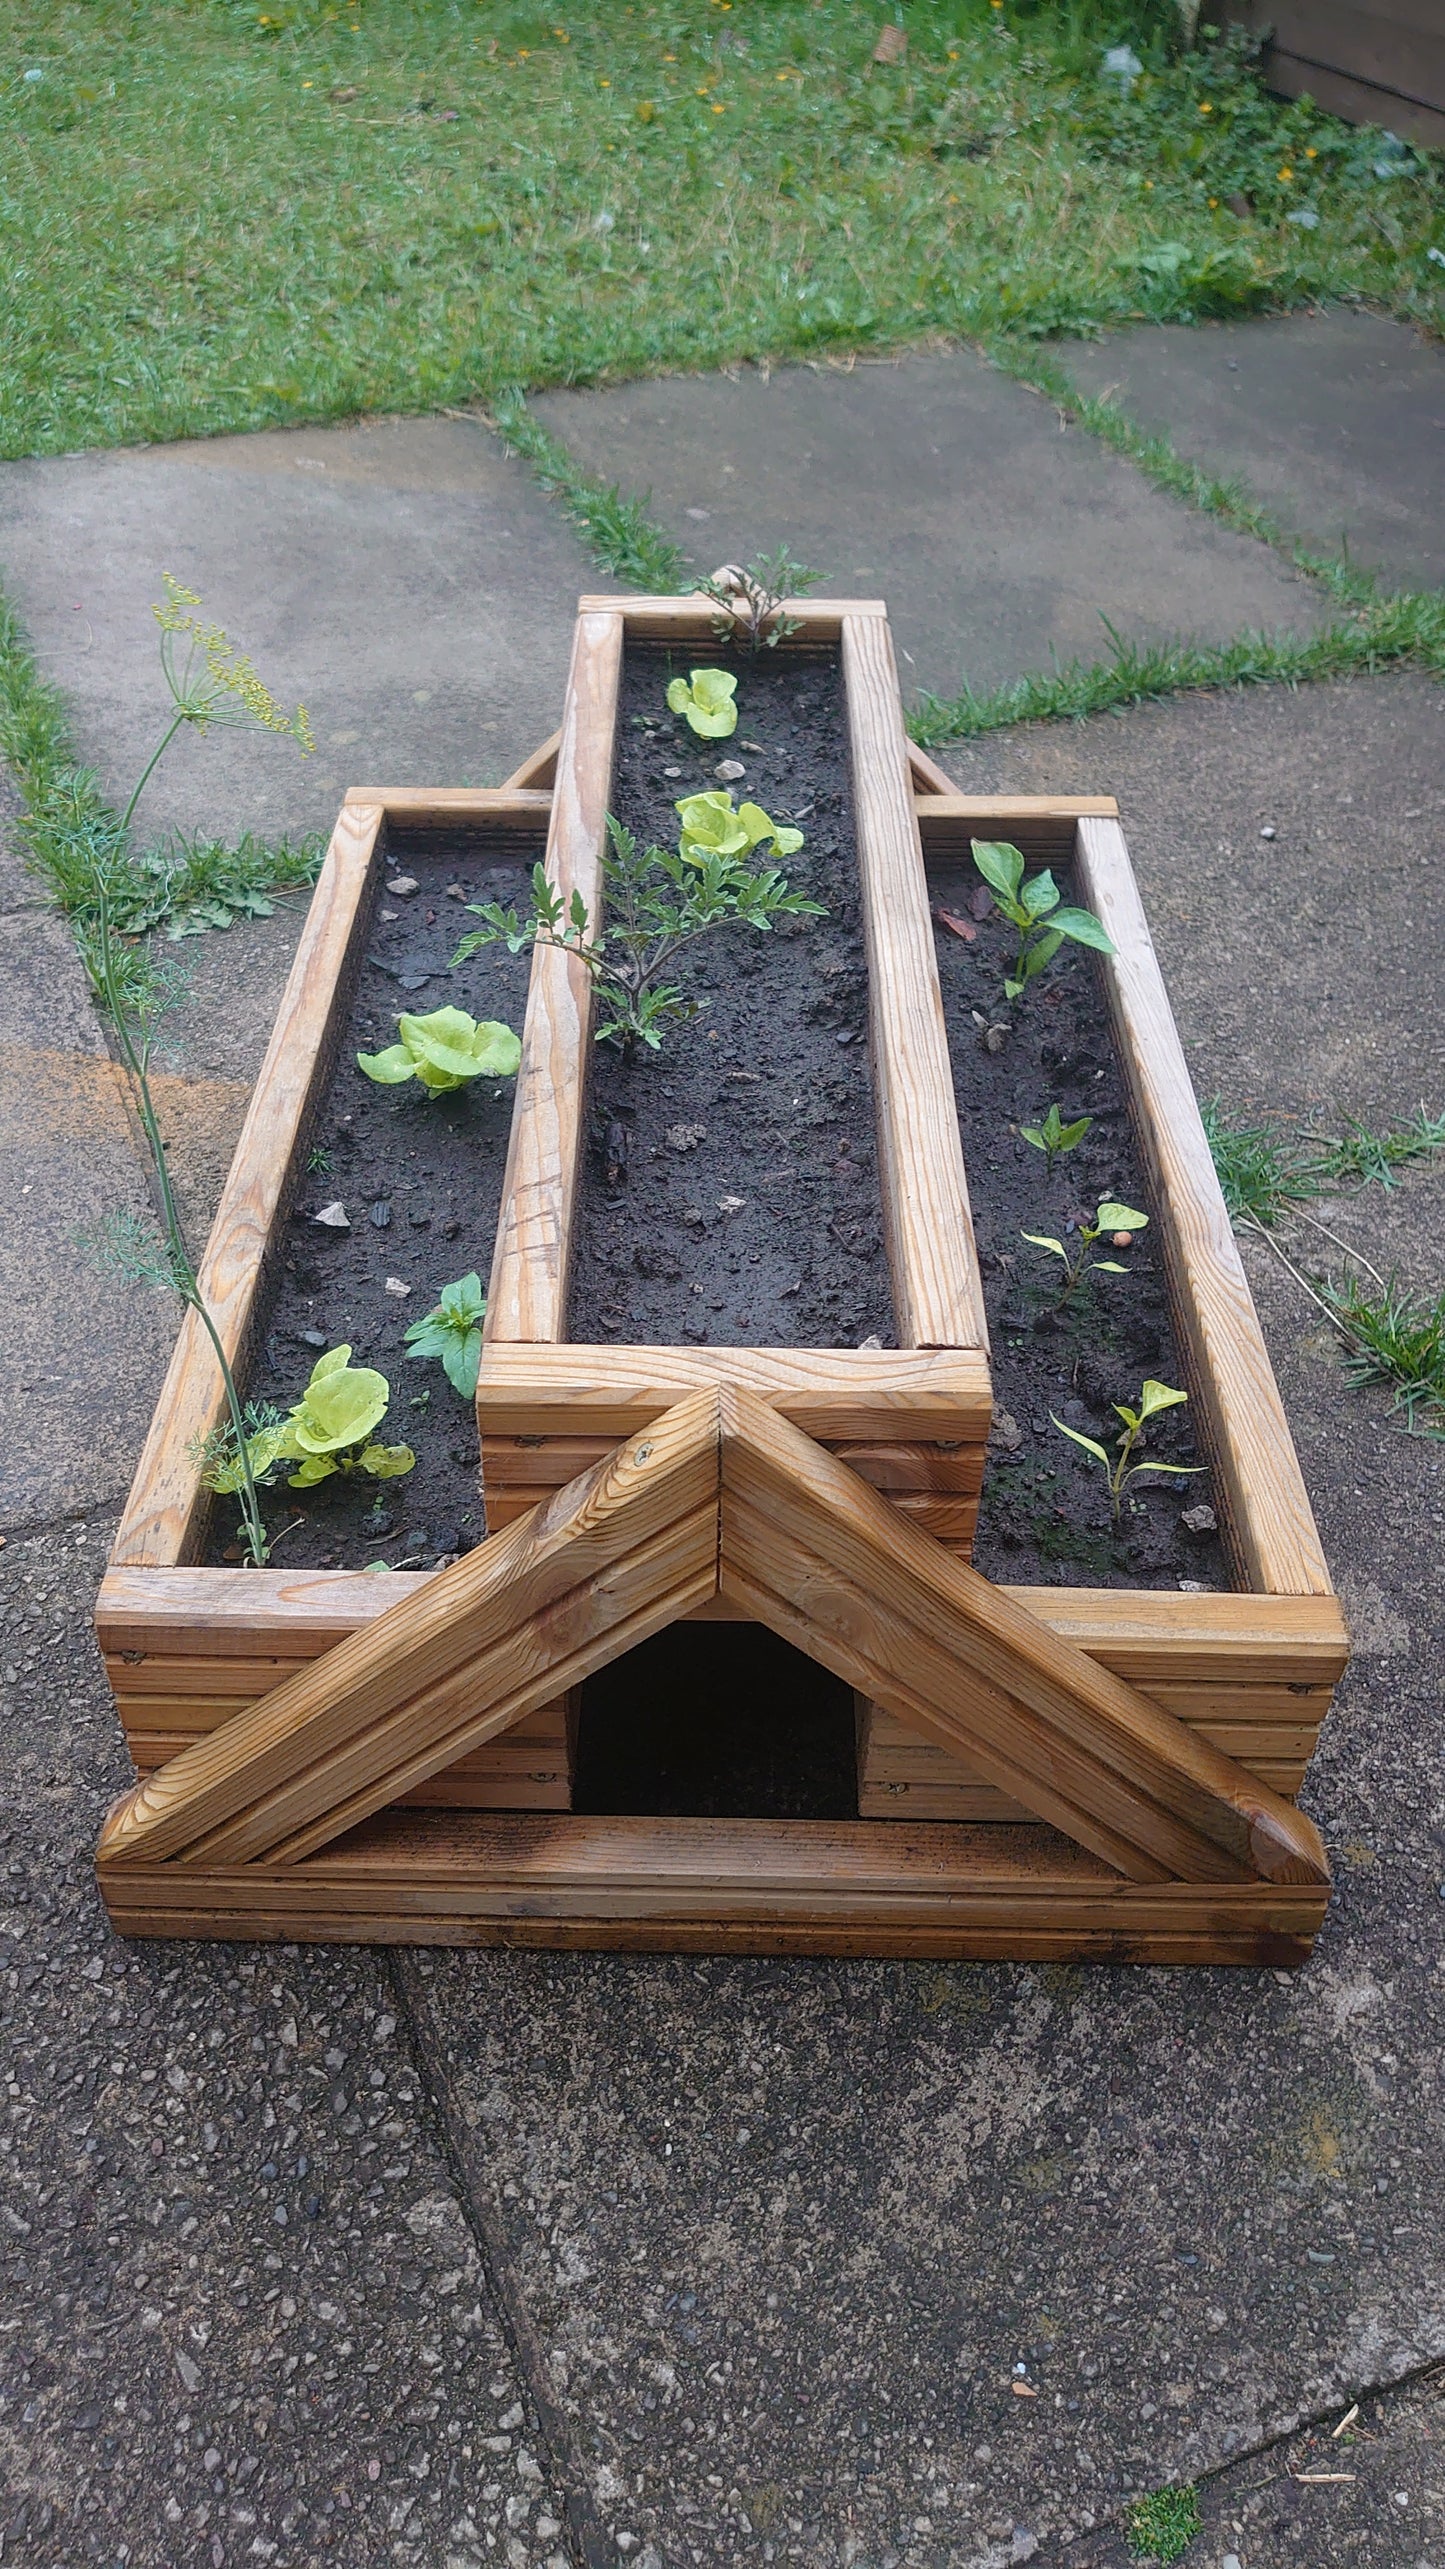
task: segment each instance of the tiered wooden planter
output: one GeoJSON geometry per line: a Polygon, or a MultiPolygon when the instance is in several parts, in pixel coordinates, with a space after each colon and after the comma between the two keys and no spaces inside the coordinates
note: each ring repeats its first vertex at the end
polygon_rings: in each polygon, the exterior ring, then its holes
{"type": "MultiPolygon", "coordinates": [[[[205,1511],[186,1447],[216,1416],[219,1388],[197,1332],[184,1329],[97,1608],[101,1642],[142,1780],[106,1823],[98,1872],[113,1919],[127,1933],[701,1949],[1287,1963],[1307,1955],[1330,1883],[1317,1833],[1292,1802],[1348,1647],[1111,802],[963,798],[906,742],[884,609],[853,601],[802,604],[794,648],[838,651],[846,697],[866,943],[882,1210],[899,1343],[887,1351],[569,1345],[564,1331],[590,1047],[588,979],[574,957],[535,955],[477,1403],[489,1540],[450,1569],[423,1576],[196,1569],[205,1511]],[[1231,1595],[995,1587],[967,1567],[991,1415],[987,1338],[929,917],[927,870],[977,837],[1010,837],[1031,855],[1065,855],[1118,950],[1104,967],[1169,1270],[1175,1320],[1241,1584],[1231,1595]],[[852,1686],[859,1709],[859,1818],[832,1822],[594,1817],[568,1809],[576,1698],[585,1677],[681,1617],[761,1621],[852,1686]]],[[[500,795],[352,795],[341,817],[208,1250],[204,1283],[231,1347],[241,1351],[347,993],[366,883],[388,833],[441,827],[514,837],[547,823],[548,873],[596,910],[624,640],[708,641],[701,600],[582,600],[561,734],[500,795]]]]}

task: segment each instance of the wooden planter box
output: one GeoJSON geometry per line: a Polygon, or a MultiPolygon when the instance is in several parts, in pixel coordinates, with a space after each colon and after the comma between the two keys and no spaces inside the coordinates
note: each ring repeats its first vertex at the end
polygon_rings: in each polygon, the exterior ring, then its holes
{"type": "MultiPolygon", "coordinates": [[[[1305,1958],[1329,1894],[1319,1837],[1291,1802],[1348,1647],[1111,803],[962,797],[906,742],[883,609],[855,601],[801,605],[797,648],[837,647],[843,668],[864,915],[881,1197],[899,1345],[884,1352],[575,1346],[563,1337],[590,1042],[588,979],[573,957],[535,954],[477,1402],[489,1540],[430,1577],[192,1569],[203,1513],[185,1447],[216,1415],[217,1387],[195,1332],[183,1332],[97,1610],[101,1642],[144,1781],[107,1822],[98,1867],[111,1915],[124,1932],[734,1950],[1284,1963],[1305,1958]],[[1117,1035],[1155,1193],[1178,1331],[1240,1582],[1232,1595],[995,1587],[967,1567],[990,1416],[987,1339],[932,940],[926,869],[980,837],[1010,836],[1031,855],[1069,855],[1118,952],[1106,967],[1117,1035]],[[681,1617],[761,1621],[853,1686],[859,1709],[859,1819],[842,1822],[599,1818],[566,1810],[575,1696],[586,1676],[681,1617]]],[[[582,600],[561,732],[502,795],[348,798],[207,1254],[207,1292],[240,1348],[344,996],[363,887],[388,827],[537,828],[549,780],[548,873],[596,912],[623,640],[707,641],[711,612],[698,600],[582,600]]]]}

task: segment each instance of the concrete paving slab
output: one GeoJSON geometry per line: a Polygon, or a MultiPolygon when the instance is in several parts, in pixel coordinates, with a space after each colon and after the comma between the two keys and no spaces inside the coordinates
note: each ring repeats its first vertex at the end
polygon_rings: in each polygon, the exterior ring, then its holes
{"type": "MultiPolygon", "coordinates": [[[[1355,1622],[1357,1651],[1305,1795],[1339,1873],[1317,1957],[1302,1975],[506,1955],[413,1955],[399,1961],[470,2186],[503,2224],[605,2522],[670,2568],[771,2558],[878,2569],[1005,2569],[1112,2517],[1126,2496],[1210,2469],[1445,2354],[1445,2243],[1436,2211],[1445,2168],[1435,2096],[1445,1997],[1439,1933],[1442,1821],[1436,1762],[1445,1446],[1396,1434],[1376,1403],[1346,1392],[1330,1333],[1262,1250],[1254,1282],[1325,1536],[1355,1622]]],[[[1435,1265],[1445,1177],[1352,1205],[1384,1260],[1435,1265]]],[[[1381,2564],[1417,2562],[1415,2548],[1380,2548],[1381,2564]]],[[[1277,2569],[1281,2553],[1253,2549],[1250,2569],[1277,2569]]]]}
{"type": "Polygon", "coordinates": [[[477,419],[439,417],[280,432],[0,465],[4,578],[29,627],[43,671],[66,690],[81,756],[98,768],[113,799],[125,800],[164,727],[166,705],[150,609],[168,569],[198,592],[280,698],[309,706],[319,747],[309,760],[287,744],[219,730],[178,739],[141,805],[136,823],[150,837],[172,828],[224,837],[328,829],[350,783],[494,784],[557,724],[576,596],[596,578],[563,516],[477,419]]]}
{"type": "Polygon", "coordinates": [[[1315,629],[1325,613],[1317,592],[1259,545],[1165,499],[1136,470],[1060,419],[1051,405],[965,349],[853,366],[663,380],[539,397],[535,410],[588,469],[652,496],[653,512],[704,569],[787,542],[798,557],[823,570],[828,591],[888,599],[906,688],[987,688],[1060,658],[1106,656],[1105,616],[1128,637],[1156,639],[1181,633],[1221,642],[1245,627],[1315,629]]]}
{"type": "Polygon", "coordinates": [[[1417,672],[1396,672],[1334,686],[1192,695],[1085,724],[1034,727],[948,747],[940,761],[964,791],[1116,793],[1199,1093],[1223,1092],[1242,1114],[1272,1111],[1311,1122],[1354,1114],[1376,1122],[1445,1106],[1445,1034],[1435,959],[1445,948],[1445,689],[1417,672]]]}
{"type": "Polygon", "coordinates": [[[1135,420],[1170,437],[1182,453],[1221,476],[1239,476],[1288,528],[1320,551],[1347,551],[1350,559],[1383,575],[1387,584],[1419,589],[1445,584],[1445,349],[1384,316],[1336,309],[1310,315],[1144,329],[1064,346],[1060,353],[1081,388],[1097,395],[1113,389],[1135,420]]]}
{"type": "Polygon", "coordinates": [[[149,1207],[126,1104],[67,926],[33,899],[33,887],[13,864],[15,790],[0,773],[0,848],[11,852],[9,869],[0,876],[0,1248],[0,1528],[84,1510],[125,1490],[174,1337],[175,1313],[169,1298],[128,1289],[101,1274],[90,1242],[106,1216],[121,1213],[143,1220],[149,1207]]]}
{"type": "Polygon", "coordinates": [[[4,2561],[30,2568],[236,2569],[259,2562],[352,2569],[575,2569],[591,2533],[569,2514],[504,2298],[447,2161],[386,1957],[365,1952],[119,1944],[110,1934],[91,1879],[90,1851],[108,1801],[131,1780],[88,1622],[111,1525],[106,1518],[12,1537],[0,1554],[0,1994],[7,2093],[0,2142],[0,2530],[4,2561]]]}
{"type": "MultiPolygon", "coordinates": [[[[1445,2437],[1445,2376],[1436,2368],[1398,2393],[1360,2402],[1352,2423],[1349,2408],[1321,2420],[1316,2426],[1215,2475],[1198,2493],[1202,2527],[1187,2553],[1188,2569],[1275,2569],[1291,2559],[1332,2569],[1433,2569],[1445,2546],[1445,2484],[1441,2450],[1445,2437]]],[[[1120,2532],[1069,2547],[1056,2569],[1134,2569],[1139,2556],[1120,2532]]]]}

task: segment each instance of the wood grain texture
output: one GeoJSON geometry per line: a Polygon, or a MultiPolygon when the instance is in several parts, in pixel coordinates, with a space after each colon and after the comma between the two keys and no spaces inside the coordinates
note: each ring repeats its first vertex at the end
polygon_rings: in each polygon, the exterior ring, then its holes
{"type": "MultiPolygon", "coordinates": [[[[527,1809],[570,1810],[575,1759],[575,1721],[569,1716],[575,1695],[545,1707],[397,1799],[403,1807],[444,1807],[489,1810],[527,1809]]],[[[145,1776],[217,1728],[221,1720],[247,1708],[253,1697],[228,1704],[203,1700],[195,1705],[196,1720],[178,1727],[174,1717],[184,1708],[167,1702],[157,1708],[163,1717],[156,1728],[145,1727],[151,1708],[133,1700],[126,1708],[126,1741],[138,1775],[145,1776]]]]}
{"type": "Polygon", "coordinates": [[[985,1438],[992,1415],[988,1363],[978,1351],[831,1350],[665,1347],[516,1346],[484,1343],[477,1390],[477,1414],[483,1439],[556,1434],[623,1437],[653,1420],[692,1391],[734,1386],[773,1401],[797,1425],[822,1442],[910,1437],[975,1445],[985,1438]]]}
{"type": "Polygon", "coordinates": [[[473,826],[535,835],[545,830],[550,814],[550,792],[519,790],[509,785],[499,789],[378,787],[349,789],[342,809],[381,807],[386,819],[412,834],[430,827],[448,832],[473,826]]]}
{"type": "Polygon", "coordinates": [[[717,1399],[704,1393],[677,1408],[515,1528],[493,1537],[216,1733],[184,1752],[118,1804],[106,1823],[97,1859],[102,1869],[166,1861],[243,1863],[262,1855],[298,1859],[467,1755],[717,1589],[717,1399]]]}
{"type": "Polygon", "coordinates": [[[1121,829],[1115,821],[1082,819],[1077,830],[1079,895],[1103,920],[1117,951],[1101,963],[1140,1142],[1154,1182],[1158,1226],[1194,1401],[1238,1562],[1249,1587],[1266,1593],[1327,1595],[1332,1584],[1282,1404],[1229,1221],[1121,829]]]}
{"type": "MultiPolygon", "coordinates": [[[[584,596],[578,600],[578,614],[625,612],[629,638],[640,641],[698,646],[715,640],[720,610],[713,602],[695,595],[655,597],[629,594],[584,596]]],[[[782,601],[784,613],[793,620],[798,630],[774,648],[785,650],[836,645],[846,616],[886,617],[886,603],[881,600],[808,598],[782,601]]]]}
{"type": "Polygon", "coordinates": [[[722,1394],[721,1591],[856,1688],[967,1761],[984,1779],[1133,1879],[1222,1880],[1257,1872],[1277,1880],[1327,1880],[1327,1869],[1313,1824],[1136,1690],[1101,1667],[898,1517],[885,1500],[769,1407],[743,1392],[722,1394]]]}
{"type": "Polygon", "coordinates": [[[553,788],[562,735],[559,727],[505,779],[504,791],[528,790],[550,792],[553,788]]]}
{"type": "Polygon", "coordinates": [[[303,1864],[104,1869],[101,1883],[114,1927],[126,1935],[628,1949],[1293,1965],[1305,1960],[1326,1904],[1320,1886],[1239,1883],[1135,1885],[1091,1861],[1048,1830],[909,1825],[460,1815],[387,1812],[303,1864]]]}
{"type": "Polygon", "coordinates": [[[869,1017],[884,1233],[899,1337],[903,1346],[988,1348],[987,1324],[971,1218],[925,876],[891,641],[885,618],[844,617],[841,649],[849,735],[851,779],[869,986],[869,1017]]]}
{"type": "MultiPolygon", "coordinates": [[[[487,1342],[556,1341],[563,1335],[586,1093],[592,998],[590,976],[580,958],[541,942],[534,949],[485,1325],[487,1342]]],[[[567,902],[578,892],[593,920],[601,915],[605,826],[611,787],[623,634],[617,603],[592,611],[584,604],[574,635],[545,860],[548,877],[567,902]]]]}
{"type": "MultiPolygon", "coordinates": [[[[316,885],[266,1054],[246,1115],[199,1272],[200,1289],[232,1366],[240,1370],[266,1252],[285,1211],[297,1146],[324,1077],[336,993],[346,982],[383,820],[378,805],[348,804],[342,809],[316,885]]],[[[184,1560],[200,1541],[208,1504],[188,1449],[217,1425],[225,1409],[222,1379],[208,1339],[194,1311],[186,1312],[110,1556],[115,1564],[171,1566],[184,1560]]]]}
{"type": "Polygon", "coordinates": [[[916,798],[915,808],[928,868],[972,864],[972,844],[975,839],[1004,839],[1016,845],[1030,860],[1068,863],[1074,855],[1077,829],[1080,818],[1116,818],[1118,807],[1113,797],[1080,797],[971,795],[952,793],[916,798]]]}
{"type": "Polygon", "coordinates": [[[951,795],[956,791],[955,782],[926,752],[910,739],[906,745],[910,776],[915,796],[921,799],[937,795],[951,795]]]}

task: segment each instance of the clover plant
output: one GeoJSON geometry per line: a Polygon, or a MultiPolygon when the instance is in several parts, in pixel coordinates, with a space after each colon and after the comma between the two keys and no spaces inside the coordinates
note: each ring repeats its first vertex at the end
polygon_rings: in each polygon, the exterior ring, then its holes
{"type": "Polygon", "coordinates": [[[1093,1222],[1078,1225],[1078,1251],[1072,1254],[1064,1242],[1050,1235],[1022,1233],[1023,1239],[1052,1253],[1064,1261],[1066,1280],[1056,1308],[1062,1308],[1077,1289],[1087,1271],[1122,1273],[1128,1271],[1116,1260],[1091,1258],[1089,1253],[1103,1235],[1135,1233],[1148,1226],[1148,1216],[1120,1203],[1108,1199],[1099,1204],[1093,1222]]]}
{"type": "Polygon", "coordinates": [[[628,1055],[640,1044],[659,1050],[667,1025],[689,1021],[702,1004],[665,978],[681,951],[714,928],[738,922],[767,933],[780,916],[826,916],[823,906],[793,891],[775,868],[754,872],[741,861],[742,853],[770,838],[778,847],[801,845],[801,832],[779,831],[755,805],[734,814],[728,795],[689,797],[680,812],[697,803],[710,807],[698,826],[734,843],[725,849],[685,835],[678,851],[638,847],[633,836],[608,816],[609,851],[603,859],[608,924],[595,928],[579,891],[564,899],[539,863],[534,869],[531,917],[493,903],[467,905],[485,924],[462,939],[451,962],[458,966],[481,947],[502,939],[513,953],[540,942],[577,955],[592,978],[603,1012],[595,1040],[615,1040],[628,1055]]]}
{"type": "Polygon", "coordinates": [[[1184,1477],[1196,1476],[1204,1467],[1186,1467],[1149,1458],[1133,1460],[1147,1422],[1166,1410],[1187,1403],[1188,1393],[1148,1378],[1143,1383],[1138,1410],[1117,1402],[1111,1405],[1124,1424],[1124,1431],[1117,1441],[1117,1455],[1112,1459],[1103,1444],[1050,1414],[1053,1425],[1100,1463],[1108,1479],[1114,1519],[1117,1524],[1127,1484],[1141,1472],[1155,1472],[1184,1477]]]}
{"type": "Polygon", "coordinates": [[[357,1053],[358,1067],[377,1084],[398,1085],[416,1077],[432,1095],[455,1091],[479,1076],[512,1077],[521,1059],[521,1042],[508,1026],[498,1021],[477,1021],[459,1008],[443,1007],[423,1016],[402,1013],[397,1020],[400,1042],[375,1055],[357,1053]]]}
{"type": "Polygon", "coordinates": [[[1025,859],[1011,843],[974,841],[973,856],[1002,914],[1018,930],[1018,946],[1012,970],[1005,978],[1004,989],[1009,999],[1018,999],[1028,982],[1045,968],[1066,938],[1111,955],[1115,946],[1100,921],[1089,910],[1060,905],[1060,893],[1048,869],[1025,882],[1025,859]]]}
{"type": "Polygon", "coordinates": [[[482,1341],[481,1325],[488,1304],[477,1271],[473,1271],[441,1288],[436,1306],[406,1329],[405,1340],[410,1359],[438,1359],[455,1390],[468,1402],[475,1397],[482,1341]]]}
{"type": "Polygon", "coordinates": [[[670,711],[685,718],[691,730],[700,737],[725,738],[735,732],[739,716],[735,698],[738,681],[733,674],[718,668],[693,669],[688,680],[678,676],[667,685],[666,700],[670,711]]]}
{"type": "Polygon", "coordinates": [[[1059,1157],[1075,1148],[1091,1127],[1093,1119],[1085,1115],[1066,1124],[1062,1121],[1057,1103],[1051,1103],[1041,1125],[1020,1127],[1022,1138],[1045,1154],[1047,1167],[1051,1174],[1059,1157]]]}
{"type": "Polygon", "coordinates": [[[770,841],[774,855],[781,857],[795,853],[804,843],[802,831],[773,822],[757,803],[747,802],[735,810],[730,789],[706,791],[682,798],[674,806],[682,822],[678,853],[687,861],[701,863],[711,856],[738,857],[770,841]]]}

